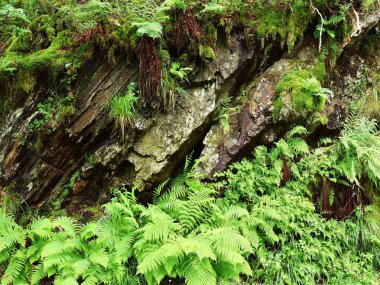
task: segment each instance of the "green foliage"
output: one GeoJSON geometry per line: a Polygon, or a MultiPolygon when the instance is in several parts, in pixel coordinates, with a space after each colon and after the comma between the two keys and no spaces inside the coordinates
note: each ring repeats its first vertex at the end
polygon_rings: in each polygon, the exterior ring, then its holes
{"type": "MultiPolygon", "coordinates": [[[[28,67],[34,70],[55,64],[61,67],[78,57],[75,66],[79,67],[86,59],[76,47],[80,44],[86,43],[86,51],[91,52],[94,42],[110,51],[111,56],[117,47],[129,49],[135,45],[136,36],[140,37],[144,35],[154,38],[162,38],[163,28],[172,24],[173,10],[183,10],[190,9],[197,12],[198,17],[207,22],[217,20],[221,26],[225,26],[228,32],[234,25],[244,25],[248,34],[255,32],[264,43],[267,38],[279,37],[283,43],[292,48],[298,40],[302,39],[303,34],[316,15],[311,12],[310,3],[302,0],[291,1],[287,0],[276,0],[269,3],[255,0],[248,3],[242,0],[225,1],[221,0],[195,1],[169,0],[158,3],[152,0],[136,1],[123,0],[109,1],[92,0],[79,2],[66,0],[52,2],[40,0],[33,1],[8,1],[0,3],[0,27],[3,32],[0,41],[0,51],[4,45],[4,63],[0,65],[0,73],[10,74],[8,68],[24,68],[23,61],[29,61],[28,67]],[[38,64],[37,59],[45,54],[43,65],[38,64]],[[42,50],[47,50],[39,55],[35,54],[42,50]]],[[[340,5],[334,1],[315,1],[314,5],[325,14],[324,33],[328,35],[335,33],[341,38],[343,34],[339,27],[348,24],[341,25],[349,13],[350,4],[340,5]],[[340,11],[332,14],[327,11],[340,11]]],[[[365,0],[362,4],[364,11],[378,6],[375,0],[365,0]]],[[[208,50],[207,55],[213,55],[208,50]]]]}
{"type": "Polygon", "coordinates": [[[324,20],[324,24],[317,27],[315,34],[317,36],[322,30],[322,33],[326,33],[330,39],[334,39],[337,37],[343,38],[346,36],[348,28],[345,22],[347,17],[348,10],[352,7],[351,6],[350,4],[339,5],[338,13],[332,15],[328,18],[324,20]]]}
{"type": "Polygon", "coordinates": [[[378,0],[363,0],[362,3],[362,8],[365,10],[370,10],[378,8],[380,4],[378,0]]]}
{"type": "Polygon", "coordinates": [[[338,162],[336,166],[337,170],[345,176],[347,180],[358,185],[360,185],[359,179],[365,176],[377,185],[380,177],[380,149],[375,147],[380,143],[380,138],[375,135],[377,132],[377,122],[354,116],[346,123],[351,127],[343,129],[337,148],[338,162]]]}
{"type": "Polygon", "coordinates": [[[218,115],[219,122],[225,132],[229,132],[230,128],[229,123],[230,115],[235,112],[240,108],[238,107],[231,107],[230,104],[231,106],[232,97],[225,97],[220,104],[218,115]]]}
{"type": "Polygon", "coordinates": [[[28,32],[22,27],[29,22],[24,10],[20,8],[16,8],[8,3],[4,5],[0,5],[0,28],[2,32],[0,36],[0,41],[5,40],[7,36],[14,34],[18,35],[28,32]]]}
{"type": "Polygon", "coordinates": [[[128,86],[127,91],[124,95],[117,95],[112,98],[110,105],[110,109],[112,116],[116,119],[119,126],[122,134],[123,140],[125,139],[125,133],[127,125],[131,123],[132,118],[135,113],[137,105],[139,98],[136,94],[136,84],[131,82],[128,86]]]}
{"type": "Polygon", "coordinates": [[[187,74],[192,71],[192,68],[186,67],[182,67],[178,61],[171,62],[170,61],[162,62],[163,69],[162,71],[161,88],[161,92],[163,99],[164,110],[174,110],[175,104],[181,97],[185,97],[188,93],[182,88],[181,84],[187,82],[187,74]]]}
{"type": "MultiPolygon", "coordinates": [[[[105,205],[101,219],[82,225],[73,218],[38,218],[24,228],[15,222],[15,218],[5,212],[9,208],[3,207],[0,212],[0,271],[3,275],[1,284],[42,284],[54,279],[54,284],[158,284],[166,279],[179,279],[190,285],[239,283],[245,281],[250,284],[378,284],[380,263],[379,202],[360,209],[342,221],[326,220],[317,212],[310,198],[310,188],[319,188],[321,180],[369,192],[377,191],[380,177],[380,143],[376,122],[354,116],[347,124],[339,139],[323,142],[327,145],[312,150],[302,137],[307,131],[304,127],[298,127],[289,132],[287,139],[281,139],[271,149],[261,146],[254,149],[253,158],[234,164],[212,182],[200,182],[190,170],[188,161],[183,174],[170,183],[166,182],[156,189],[153,204],[142,205],[137,202],[133,192],[116,192],[114,199],[105,205]]],[[[111,57],[115,50],[129,51],[141,36],[159,40],[160,48],[166,48],[164,34],[176,12],[192,9],[203,23],[218,26],[229,32],[234,25],[244,28],[245,36],[256,34],[264,45],[268,38],[277,39],[291,50],[317,15],[313,14],[308,1],[294,0],[256,1],[234,0],[189,1],[167,0],[162,5],[155,0],[137,1],[122,0],[110,1],[48,1],[44,0],[22,1],[0,1],[0,80],[12,78],[13,92],[30,92],[35,88],[37,71],[49,69],[55,77],[65,72],[67,76],[62,82],[70,82],[75,79],[76,71],[92,55],[95,45],[109,51],[111,57]]],[[[326,58],[335,63],[338,43],[348,33],[347,15],[351,9],[351,5],[338,5],[337,1],[318,0],[313,4],[323,12],[325,24],[319,26],[327,40],[321,51],[320,61],[313,73],[305,70],[295,70],[286,75],[277,86],[273,114],[274,120],[324,120],[322,113],[329,92],[320,85],[326,74],[326,58]]],[[[37,106],[36,116],[26,132],[52,131],[75,112],[72,97],[51,97],[37,106]]],[[[163,65],[161,87],[165,108],[172,107],[185,92],[181,85],[186,83],[190,68],[183,67],[161,51],[163,65]]],[[[129,84],[126,94],[115,95],[110,104],[110,112],[119,124],[124,140],[127,125],[131,124],[139,101],[135,84],[129,84]]],[[[200,42],[198,55],[207,63],[216,59],[211,43],[200,42]]],[[[228,128],[228,99],[221,105],[219,118],[224,128],[228,128]]],[[[73,188],[79,172],[75,172],[59,198],[60,203],[73,188]]],[[[328,199],[331,206],[340,193],[339,187],[330,192],[328,199]]],[[[365,0],[362,9],[370,9],[376,5],[374,0],[365,0]]]]}
{"type": "Polygon", "coordinates": [[[73,98],[69,96],[65,97],[61,97],[54,95],[47,99],[44,103],[39,103],[37,106],[37,118],[32,121],[28,126],[28,132],[33,132],[38,131],[44,128],[47,128],[54,132],[59,123],[63,121],[67,118],[75,113],[75,109],[73,106],[73,98]]]}
{"type": "Polygon", "coordinates": [[[176,9],[183,10],[183,11],[187,9],[187,6],[184,0],[165,0],[163,4],[163,6],[169,7],[173,9],[176,9]]]}
{"type": "Polygon", "coordinates": [[[294,1],[273,1],[269,8],[263,1],[256,1],[258,6],[256,14],[259,14],[254,24],[257,24],[257,32],[262,41],[270,37],[274,37],[279,36],[283,42],[287,44],[291,50],[293,48],[297,40],[302,39],[304,31],[311,19],[309,3],[301,0],[294,1]]]}
{"type": "MultiPolygon", "coordinates": [[[[337,1],[316,0],[311,2],[300,0],[247,1],[243,0],[214,0],[200,1],[168,0],[164,1],[144,0],[97,0],[81,1],[63,0],[57,1],[35,0],[31,1],[21,0],[13,0],[0,2],[0,28],[2,32],[0,39],[0,81],[12,93],[25,92],[30,93],[33,89],[38,74],[42,71],[52,74],[48,84],[70,90],[80,67],[91,59],[95,50],[102,49],[111,61],[115,62],[118,55],[132,52],[137,47],[141,37],[156,39],[157,48],[166,49],[175,42],[189,47],[190,60],[195,54],[190,53],[195,47],[186,43],[186,34],[197,26],[195,48],[198,44],[198,55],[204,62],[209,63],[215,59],[217,34],[217,29],[225,29],[228,43],[230,44],[230,33],[235,26],[244,29],[244,38],[258,37],[264,46],[270,40],[292,49],[303,37],[308,28],[321,20],[319,16],[311,7],[311,3],[323,14],[324,25],[318,24],[323,34],[323,46],[329,53],[324,53],[315,69],[317,80],[323,80],[331,68],[325,64],[334,66],[339,45],[354,24],[347,20],[352,16],[353,3],[342,4],[337,1]],[[169,32],[176,28],[189,30],[182,35],[176,34],[176,38],[169,32]],[[195,17],[189,22],[187,13],[195,17]],[[202,29],[197,27],[202,22],[202,29]]],[[[180,85],[170,79],[170,73],[163,71],[160,79],[157,70],[155,75],[150,74],[147,78],[157,78],[153,89],[156,94],[161,78],[166,110],[173,106],[172,99],[184,93],[180,85]]],[[[377,8],[377,2],[372,0],[361,1],[361,8],[354,7],[360,13],[377,8]]],[[[169,63],[165,69],[171,69],[169,63]]]]}
{"type": "Polygon", "coordinates": [[[314,77],[312,73],[303,69],[298,70],[293,70],[284,76],[280,82],[276,86],[276,95],[273,112],[273,119],[276,121],[283,120],[306,119],[315,113],[323,111],[326,100],[331,93],[328,89],[322,88],[320,82],[314,77]]]}
{"type": "Polygon", "coordinates": [[[74,2],[70,3],[61,7],[58,13],[60,17],[60,21],[64,22],[73,30],[79,32],[84,32],[95,27],[100,23],[104,23],[107,21],[107,17],[110,17],[112,12],[112,4],[106,1],[91,0],[79,5],[74,2]]]}
{"type": "Polygon", "coordinates": [[[180,278],[190,285],[205,284],[228,284],[241,281],[242,276],[251,284],[377,284],[380,255],[378,204],[368,206],[365,211],[359,208],[352,217],[341,221],[323,219],[316,211],[309,198],[311,185],[318,185],[319,177],[351,186],[366,177],[369,184],[377,186],[380,178],[379,156],[380,142],[372,122],[363,118],[349,121],[339,140],[324,140],[331,145],[311,150],[301,137],[308,131],[303,127],[297,127],[288,133],[288,138],[278,141],[271,150],[262,146],[255,148],[253,161],[245,160],[234,164],[225,172],[217,175],[218,181],[206,183],[196,180],[189,169],[190,164],[187,160],[183,177],[172,182],[169,190],[163,193],[166,182],[155,191],[155,203],[145,206],[137,203],[134,192],[115,191],[115,198],[104,206],[103,216],[97,221],[80,226],[74,219],[65,217],[51,220],[46,218],[37,219],[24,229],[15,223],[11,215],[0,212],[0,266],[5,268],[2,284],[38,284],[48,277],[54,278],[54,284],[146,284],[158,284],[166,278],[180,278]],[[284,177],[284,167],[291,169],[290,176],[284,177]],[[347,171],[347,165],[352,165],[354,172],[347,171]]]}
{"type": "Polygon", "coordinates": [[[80,174],[80,173],[79,169],[77,171],[73,173],[69,180],[69,181],[63,188],[61,192],[58,197],[55,198],[51,204],[50,215],[51,216],[57,216],[57,212],[59,214],[66,215],[66,211],[62,209],[62,205],[69,195],[73,190],[76,181],[80,174]]]}
{"type": "Polygon", "coordinates": [[[141,22],[137,23],[132,23],[132,25],[137,27],[136,35],[139,37],[146,36],[151,38],[156,39],[161,37],[163,32],[163,28],[161,24],[158,22],[141,22]]]}
{"type": "MultiPolygon", "coordinates": [[[[96,284],[101,281],[105,284],[122,284],[127,279],[132,280],[131,284],[139,284],[138,278],[128,274],[123,265],[130,255],[130,248],[133,235],[127,235],[137,226],[129,223],[115,227],[115,219],[100,220],[97,224],[91,223],[80,229],[77,223],[72,218],[58,218],[54,220],[42,219],[37,219],[23,232],[17,225],[12,222],[10,217],[1,213],[0,218],[5,235],[12,234],[12,239],[7,242],[1,250],[3,259],[1,263],[12,254],[2,280],[2,285],[11,283],[18,284],[40,284],[41,281],[49,276],[56,276],[54,284],[78,284],[77,279],[81,278],[84,284],[96,284]]],[[[113,209],[116,217],[123,210],[113,209]]],[[[126,215],[124,221],[129,220],[126,215]]]]}

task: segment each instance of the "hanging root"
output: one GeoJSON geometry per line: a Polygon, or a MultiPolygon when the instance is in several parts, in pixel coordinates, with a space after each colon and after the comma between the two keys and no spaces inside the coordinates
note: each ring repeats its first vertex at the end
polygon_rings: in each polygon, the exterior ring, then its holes
{"type": "Polygon", "coordinates": [[[98,37],[104,37],[105,33],[104,27],[103,24],[99,24],[95,27],[90,29],[88,29],[85,33],[77,35],[77,41],[80,43],[84,43],[89,41],[94,40],[98,37]]]}
{"type": "Polygon", "coordinates": [[[173,43],[176,48],[178,53],[182,51],[192,42],[200,43],[202,31],[195,17],[192,8],[185,11],[177,9],[173,12],[174,14],[174,18],[176,23],[173,30],[173,43]]]}
{"type": "Polygon", "coordinates": [[[362,190],[355,185],[348,186],[337,183],[333,183],[327,179],[321,181],[320,188],[319,199],[320,197],[320,211],[323,217],[329,219],[334,219],[341,220],[351,215],[358,206],[364,206],[365,202],[363,199],[364,195],[362,190]]]}
{"type": "Polygon", "coordinates": [[[284,187],[287,181],[291,178],[292,174],[291,169],[288,164],[286,159],[285,158],[281,159],[283,160],[282,177],[281,182],[281,187],[284,187]]]}
{"type": "Polygon", "coordinates": [[[332,67],[332,62],[331,64],[332,56],[332,50],[333,49],[329,48],[329,51],[326,57],[325,61],[326,71],[328,75],[330,75],[332,67]]]}
{"type": "Polygon", "coordinates": [[[158,55],[157,50],[155,46],[154,40],[148,37],[144,36],[141,39],[137,50],[139,59],[139,75],[140,87],[142,95],[144,102],[152,107],[156,107],[159,100],[159,93],[161,81],[161,75],[162,69],[160,59],[158,55]]]}

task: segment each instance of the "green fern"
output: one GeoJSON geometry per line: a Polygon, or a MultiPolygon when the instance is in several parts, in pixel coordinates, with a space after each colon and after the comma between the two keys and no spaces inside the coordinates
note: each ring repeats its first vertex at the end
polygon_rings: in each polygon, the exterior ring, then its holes
{"type": "Polygon", "coordinates": [[[131,25],[137,27],[136,34],[136,35],[140,37],[145,36],[149,37],[153,39],[156,39],[161,37],[163,32],[163,28],[160,22],[136,22],[131,25]]]}

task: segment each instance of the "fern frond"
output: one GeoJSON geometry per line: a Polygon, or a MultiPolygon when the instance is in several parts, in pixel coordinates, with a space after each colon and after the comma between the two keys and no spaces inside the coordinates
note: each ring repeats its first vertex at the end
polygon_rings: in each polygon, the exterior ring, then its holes
{"type": "Polygon", "coordinates": [[[164,265],[167,259],[172,258],[180,259],[185,255],[179,243],[173,242],[167,242],[157,249],[158,250],[153,251],[146,255],[144,257],[140,262],[137,268],[139,273],[144,273],[151,272],[157,270],[160,266],[164,265]]]}
{"type": "Polygon", "coordinates": [[[16,279],[22,278],[22,275],[24,270],[27,257],[26,256],[25,252],[21,250],[18,250],[11,258],[7,267],[4,273],[1,285],[8,285],[14,283],[16,279]]]}
{"type": "Polygon", "coordinates": [[[298,125],[293,128],[292,129],[287,135],[288,138],[291,138],[297,135],[306,135],[308,134],[308,130],[305,127],[301,126],[298,125]]]}
{"type": "Polygon", "coordinates": [[[168,184],[169,180],[168,178],[167,180],[166,180],[160,184],[158,185],[160,186],[156,187],[153,193],[153,198],[155,202],[159,197],[161,195],[162,191],[167,184],[168,184]]]}
{"type": "Polygon", "coordinates": [[[47,276],[47,274],[44,269],[42,264],[37,264],[39,265],[35,266],[32,272],[31,279],[31,285],[36,285],[41,283],[39,282],[47,276]]]}
{"type": "Polygon", "coordinates": [[[79,226],[73,218],[67,217],[58,217],[60,218],[56,218],[52,223],[53,227],[57,227],[58,230],[61,231],[63,230],[67,236],[75,237],[76,235],[79,231],[79,226]]]}
{"type": "Polygon", "coordinates": [[[186,280],[186,284],[193,285],[212,285],[217,284],[216,279],[216,274],[210,262],[210,260],[206,259],[198,260],[200,259],[193,259],[189,264],[189,265],[187,269],[184,274],[185,280],[186,280]]]}

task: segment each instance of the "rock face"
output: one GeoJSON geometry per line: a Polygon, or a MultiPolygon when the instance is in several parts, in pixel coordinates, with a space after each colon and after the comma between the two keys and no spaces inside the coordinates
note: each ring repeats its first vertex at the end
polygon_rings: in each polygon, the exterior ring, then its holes
{"type": "MultiPolygon", "coordinates": [[[[109,188],[127,184],[141,190],[141,198],[148,200],[154,186],[172,176],[180,167],[186,155],[198,147],[204,159],[199,168],[200,172],[210,177],[217,171],[222,171],[233,161],[250,152],[254,145],[272,143],[288,130],[292,124],[273,121],[272,115],[276,86],[286,73],[295,67],[312,68],[317,62],[317,42],[313,39],[306,38],[293,53],[284,53],[275,42],[270,48],[263,49],[259,43],[245,43],[240,34],[234,34],[230,44],[218,47],[216,60],[209,65],[201,66],[191,77],[188,95],[180,100],[173,112],[166,113],[156,110],[156,114],[140,114],[129,129],[124,142],[109,112],[109,103],[112,95],[120,91],[125,91],[129,83],[137,80],[136,65],[119,60],[117,64],[111,64],[100,59],[96,60],[83,69],[76,83],[74,98],[75,112],[52,129],[38,131],[23,141],[22,134],[27,133],[30,125],[37,116],[37,105],[44,100],[44,90],[39,90],[18,104],[13,111],[2,117],[0,128],[0,190],[14,193],[33,207],[51,206],[56,202],[70,212],[75,212],[106,200],[109,188]]],[[[339,62],[329,78],[328,87],[334,91],[334,97],[327,103],[324,113],[329,119],[323,130],[335,130],[341,128],[348,111],[347,106],[357,83],[364,71],[366,62],[359,51],[352,55],[354,48],[346,48],[351,60],[339,62]]],[[[309,126],[311,132],[321,130],[315,126],[309,126]]],[[[345,49],[340,57],[345,57],[345,49]]]]}

